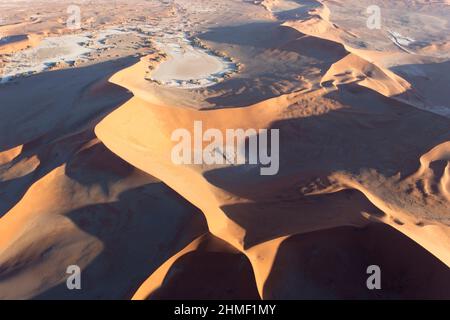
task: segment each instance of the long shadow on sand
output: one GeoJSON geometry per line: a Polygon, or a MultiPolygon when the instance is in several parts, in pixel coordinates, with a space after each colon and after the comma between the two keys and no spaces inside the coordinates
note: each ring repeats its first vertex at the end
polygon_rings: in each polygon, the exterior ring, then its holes
{"type": "MultiPolygon", "coordinates": [[[[66,215],[83,231],[99,239],[103,245],[103,251],[82,272],[82,290],[68,290],[65,282],[38,295],[34,299],[130,299],[134,293],[149,275],[157,269],[160,265],[187,245],[193,240],[207,231],[206,223],[202,214],[190,204],[162,183],[153,183],[127,191],[121,194],[116,202],[89,206],[70,212],[66,215]]],[[[75,265],[80,257],[72,257],[75,265]]],[[[62,275],[66,271],[61,269],[62,275]]]]}
{"type": "Polygon", "coordinates": [[[30,186],[55,168],[67,162],[79,149],[82,145],[95,138],[94,127],[108,114],[132,97],[131,93],[124,89],[107,81],[112,74],[136,62],[137,58],[126,58],[115,61],[107,62],[81,68],[48,72],[20,79],[0,87],[0,93],[2,100],[0,107],[0,150],[4,151],[23,144],[22,152],[13,161],[0,167],[0,172],[6,172],[17,164],[34,156],[39,160],[39,166],[35,169],[14,179],[6,181],[0,181],[0,190],[3,195],[0,204],[0,217],[10,210],[24,194],[30,186]]]}
{"type": "Polygon", "coordinates": [[[262,49],[268,49],[280,46],[299,37],[300,33],[292,28],[280,26],[280,22],[254,22],[246,24],[211,28],[209,31],[199,34],[198,37],[202,40],[225,44],[238,45],[241,47],[254,47],[262,49]]]}
{"type": "MultiPolygon", "coordinates": [[[[444,61],[446,62],[423,64],[410,64],[392,67],[391,70],[409,82],[415,89],[413,97],[417,100],[419,100],[419,104],[423,104],[423,107],[445,115],[450,118],[450,107],[448,104],[448,89],[450,81],[450,61],[444,61]]],[[[397,96],[400,98],[409,99],[411,94],[407,93],[397,96]]]]}
{"type": "MultiPolygon", "coordinates": [[[[311,196],[305,194],[326,188],[329,184],[328,177],[334,173],[339,172],[356,180],[362,179],[367,187],[378,194],[387,202],[395,203],[411,212],[416,212],[418,218],[431,212],[445,214],[447,205],[427,203],[427,209],[411,200],[406,190],[398,192],[395,182],[390,190],[388,179],[398,182],[415,172],[419,168],[421,156],[436,146],[450,139],[450,120],[385,97],[367,88],[352,84],[330,92],[321,100],[312,103],[335,103],[340,107],[318,115],[308,114],[309,104],[290,106],[290,119],[275,121],[269,128],[280,130],[280,170],[278,176],[260,176],[260,167],[247,165],[212,170],[204,174],[209,183],[237,197],[250,200],[243,204],[226,205],[221,208],[227,216],[246,230],[245,246],[249,247],[282,236],[311,231],[319,227],[332,228],[338,225],[357,224],[362,212],[383,216],[381,212],[358,190],[347,190],[330,194],[311,196]]],[[[450,272],[445,265],[412,240],[386,226],[371,226],[361,231],[351,227],[346,227],[294,236],[282,244],[265,290],[266,298],[422,298],[449,297],[450,272]],[[372,264],[379,264],[383,269],[385,291],[369,292],[365,286],[367,275],[364,268],[372,264]]]]}
{"type": "Polygon", "coordinates": [[[209,300],[227,300],[232,299],[243,300],[259,300],[259,296],[252,268],[250,263],[246,256],[219,239],[209,235],[209,239],[203,241],[195,251],[186,254],[177,259],[168,272],[160,288],[151,294],[147,299],[154,300],[190,300],[194,299],[209,300]],[[208,247],[214,247],[212,250],[208,247]]]}
{"type": "Polygon", "coordinates": [[[213,47],[226,52],[233,57],[239,57],[239,62],[246,66],[239,74],[226,81],[208,89],[208,96],[207,101],[219,107],[246,106],[288,93],[310,88],[312,83],[319,83],[320,79],[334,63],[345,57],[348,53],[342,45],[331,41],[308,36],[290,27],[281,26],[275,22],[262,22],[240,25],[214,28],[207,32],[199,35],[200,39],[210,42],[213,47]]]}
{"type": "Polygon", "coordinates": [[[107,81],[109,77],[118,71],[137,62],[139,58],[131,57],[84,67],[46,72],[28,77],[18,79],[0,86],[0,94],[2,98],[0,109],[0,152],[21,145],[29,144],[39,139],[46,141],[70,134],[81,131],[80,127],[92,126],[94,122],[98,122],[105,115],[112,111],[121,103],[129,99],[132,95],[124,89],[107,81]]]}
{"type": "Polygon", "coordinates": [[[450,299],[450,272],[448,267],[416,243],[389,226],[380,224],[372,224],[362,229],[343,227],[300,235],[290,237],[281,244],[269,277],[265,285],[264,292],[265,297],[271,299],[450,299]],[[372,265],[380,266],[381,272],[381,290],[368,290],[366,282],[372,273],[368,274],[366,269],[372,265]]]}
{"type": "Polygon", "coordinates": [[[281,244],[264,289],[264,299],[450,299],[450,270],[446,265],[414,241],[388,225],[373,223],[361,229],[350,225],[362,219],[361,212],[368,212],[375,216],[384,216],[357,190],[346,190],[335,194],[282,199],[272,202],[259,201],[253,204],[246,204],[221,207],[227,216],[246,230],[245,243],[249,246],[282,236],[292,235],[281,244]],[[376,265],[381,267],[382,290],[369,291],[365,283],[369,276],[366,271],[370,265],[376,265]]]}
{"type": "MultiPolygon", "coordinates": [[[[304,196],[310,193],[322,190],[330,186],[329,176],[339,173],[355,181],[361,180],[366,188],[388,203],[395,204],[416,215],[418,219],[423,218],[442,219],[448,210],[446,203],[428,202],[425,211],[424,202],[417,202],[408,193],[408,188],[399,190],[399,182],[418,170],[421,156],[436,146],[450,139],[450,120],[385,97],[371,90],[355,85],[349,85],[328,94],[323,98],[322,103],[336,102],[342,107],[322,114],[276,121],[269,128],[280,130],[279,174],[272,176],[261,176],[259,165],[246,165],[215,169],[204,173],[205,179],[214,186],[237,197],[250,200],[250,203],[221,207],[227,216],[246,229],[245,246],[250,247],[258,243],[295,232],[299,227],[307,229],[308,221],[314,226],[314,217],[318,214],[330,214],[324,223],[332,225],[340,219],[339,209],[348,216],[352,211],[357,218],[362,211],[379,214],[378,210],[357,190],[328,195],[304,196]],[[314,213],[309,219],[307,212],[314,213]]],[[[296,105],[289,109],[293,114],[311,107],[306,105],[296,105]]],[[[356,220],[342,219],[348,223],[356,220]]]]}
{"type": "Polygon", "coordinates": [[[288,108],[289,119],[274,121],[268,129],[278,129],[280,134],[279,149],[279,173],[274,176],[260,176],[260,166],[250,165],[236,166],[212,170],[205,173],[206,179],[215,186],[247,199],[258,199],[264,192],[264,183],[274,183],[279,181],[283,187],[286,182],[299,187],[318,177],[327,177],[334,172],[342,172],[357,176],[364,172],[374,171],[385,177],[398,176],[399,179],[409,176],[419,168],[419,160],[421,156],[436,146],[450,139],[450,119],[412,107],[408,105],[383,96],[374,91],[352,83],[330,92],[323,97],[314,101],[305,100],[288,108]],[[337,108],[313,114],[320,109],[321,105],[333,105],[337,108]]]}
{"type": "Polygon", "coordinates": [[[321,7],[321,5],[318,1],[312,0],[301,1],[299,0],[290,0],[293,2],[297,3],[300,7],[292,9],[273,13],[276,18],[281,21],[290,20],[301,20],[308,19],[310,16],[309,12],[314,9],[321,7]]]}

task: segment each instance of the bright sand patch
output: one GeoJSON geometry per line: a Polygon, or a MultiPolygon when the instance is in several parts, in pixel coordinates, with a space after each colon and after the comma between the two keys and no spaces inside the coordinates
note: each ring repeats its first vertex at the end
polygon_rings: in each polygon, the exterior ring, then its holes
{"type": "Polygon", "coordinates": [[[5,82],[12,78],[23,75],[38,73],[44,71],[53,66],[63,62],[70,63],[77,60],[82,56],[92,51],[82,45],[90,40],[86,35],[65,35],[67,36],[51,37],[45,39],[36,47],[19,52],[14,55],[6,65],[1,75],[1,81],[5,82]]]}
{"type": "Polygon", "coordinates": [[[220,60],[194,48],[182,48],[175,45],[169,45],[164,48],[170,52],[171,52],[171,56],[170,60],[163,62],[155,71],[153,75],[156,80],[165,81],[169,81],[173,79],[188,80],[195,78],[199,78],[208,77],[210,74],[222,71],[223,65],[220,60]]]}
{"type": "Polygon", "coordinates": [[[95,33],[85,33],[77,35],[67,35],[55,37],[48,37],[35,47],[17,52],[8,59],[4,68],[0,75],[2,84],[14,78],[43,72],[52,69],[74,66],[92,59],[91,54],[100,53],[115,47],[106,41],[113,36],[124,35],[131,35],[136,36],[144,43],[152,39],[156,46],[167,54],[168,59],[157,66],[151,76],[151,80],[165,86],[189,89],[211,86],[220,82],[237,71],[238,67],[231,59],[220,56],[210,50],[194,44],[184,32],[177,32],[163,33],[158,27],[140,26],[139,28],[131,27],[121,27],[108,29],[95,33]]]}
{"type": "Polygon", "coordinates": [[[155,44],[170,57],[155,68],[151,75],[151,79],[167,86],[187,88],[194,88],[211,86],[219,82],[228,74],[234,72],[236,66],[231,60],[217,56],[205,49],[194,46],[185,36],[180,35],[172,37],[163,37],[159,40],[155,44]]]}
{"type": "MultiPolygon", "coordinates": [[[[6,63],[4,68],[0,74],[0,82],[4,83],[14,78],[39,73],[56,68],[59,69],[76,65],[93,59],[90,55],[95,52],[102,53],[115,47],[107,42],[109,38],[116,36],[132,34],[142,38],[145,36],[131,29],[125,28],[111,28],[96,32],[87,32],[75,35],[68,35],[48,37],[44,39],[38,44],[32,47],[14,53],[11,57],[6,59],[6,63]]],[[[13,41],[20,43],[21,37],[6,37],[0,44],[6,46],[10,47],[14,44],[9,43],[13,41]]],[[[0,53],[2,48],[0,45],[0,53]]]]}

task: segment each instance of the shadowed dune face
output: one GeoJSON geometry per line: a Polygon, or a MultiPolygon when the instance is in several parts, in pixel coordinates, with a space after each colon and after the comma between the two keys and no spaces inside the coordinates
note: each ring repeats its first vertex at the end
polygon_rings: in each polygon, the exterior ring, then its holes
{"type": "Polygon", "coordinates": [[[318,82],[332,64],[349,54],[341,45],[325,40],[309,37],[291,28],[281,26],[277,23],[252,23],[243,25],[218,28],[213,29],[199,36],[203,40],[213,47],[225,52],[231,56],[237,56],[244,67],[240,74],[227,81],[209,89],[205,100],[217,107],[246,106],[291,92],[311,89],[312,84],[318,82]],[[258,63],[264,60],[264,64],[258,63]]]}
{"type": "Polygon", "coordinates": [[[0,290],[2,298],[72,299],[129,299],[140,285],[160,264],[197,237],[206,231],[204,219],[197,210],[157,180],[137,170],[113,154],[101,144],[97,143],[81,151],[64,167],[59,167],[35,183],[24,196],[20,203],[2,219],[0,243],[0,290]],[[78,265],[83,267],[83,291],[68,291],[65,281],[67,265],[78,265]],[[12,290],[10,283],[16,284],[12,290]]]}
{"type": "MultiPolygon", "coordinates": [[[[440,200],[430,203],[429,199],[442,196],[429,194],[426,200],[418,194],[405,191],[412,186],[406,178],[413,176],[420,166],[420,157],[434,147],[447,139],[449,121],[443,118],[386,98],[360,86],[350,85],[337,91],[314,96],[315,100],[304,98],[296,104],[287,103],[283,106],[282,99],[239,109],[200,111],[159,107],[135,98],[106,118],[96,129],[96,133],[109,148],[131,163],[163,180],[204,212],[211,232],[245,252],[252,263],[260,289],[265,280],[261,279],[253,251],[259,246],[265,247],[274,238],[343,226],[363,227],[369,222],[365,219],[385,222],[406,234],[448,263],[446,241],[435,243],[428,238],[434,231],[427,225],[436,225],[447,231],[446,211],[447,203],[440,200]],[[280,174],[273,177],[261,177],[254,166],[231,166],[226,168],[178,166],[170,162],[171,145],[166,139],[175,128],[189,128],[189,123],[207,118],[207,128],[246,127],[251,120],[261,127],[280,129],[280,174]],[[418,125],[426,116],[436,125],[412,133],[408,128],[418,125]],[[356,189],[361,192],[350,191],[335,193],[344,189],[356,189]],[[369,149],[377,145],[385,145],[383,149],[369,149]],[[412,162],[404,162],[403,157],[409,158],[412,162]],[[188,177],[184,181],[173,177],[188,177]]],[[[260,294],[266,299],[266,294],[260,290],[260,294]]],[[[265,266],[270,268],[270,261],[265,266]]]]}
{"type": "Polygon", "coordinates": [[[113,154],[94,137],[93,128],[103,117],[132,96],[125,90],[107,82],[108,76],[135,60],[127,59],[79,69],[56,71],[23,79],[18,84],[2,86],[2,140],[1,167],[2,209],[0,249],[0,297],[5,298],[67,299],[129,299],[144,280],[164,261],[206,230],[202,216],[190,205],[157,180],[139,171],[113,154]],[[69,291],[65,283],[67,265],[78,264],[83,270],[83,292],[69,291]],[[30,87],[27,95],[18,94],[30,87]],[[18,144],[23,144],[8,150],[5,149],[18,144]],[[41,100],[43,92],[47,97],[41,100]]]}
{"type": "MultiPolygon", "coordinates": [[[[267,270],[276,258],[277,249],[273,239],[343,226],[364,227],[372,220],[386,223],[409,236],[448,264],[449,260],[446,236],[436,242],[433,234],[448,234],[447,207],[445,192],[431,193],[421,188],[416,173],[420,168],[420,158],[435,147],[447,141],[450,124],[447,119],[417,110],[411,106],[388,97],[392,93],[408,91],[407,83],[400,78],[352,54],[337,42],[304,35],[268,22],[213,30],[200,36],[220,48],[219,38],[229,50],[235,50],[235,54],[255,64],[257,60],[249,58],[257,52],[269,56],[268,52],[277,52],[262,68],[269,68],[272,75],[284,68],[273,61],[278,59],[283,63],[282,54],[289,52],[302,68],[307,64],[305,58],[312,57],[310,66],[318,70],[308,90],[284,95],[280,92],[261,96],[263,86],[252,86],[265,101],[254,105],[247,104],[263,100],[246,100],[249,96],[242,82],[247,72],[256,72],[251,76],[257,80],[260,74],[257,66],[244,69],[240,76],[210,89],[204,96],[234,83],[241,91],[230,89],[230,96],[218,90],[216,103],[221,107],[238,100],[246,108],[215,110],[200,112],[165,106],[136,90],[135,83],[129,84],[125,77],[115,76],[112,82],[131,89],[136,96],[97,126],[96,133],[109,148],[128,161],[163,180],[204,212],[211,232],[244,252],[252,263],[260,296],[270,297],[271,292],[264,289],[272,272],[267,270]],[[175,166],[170,162],[169,155],[172,144],[166,140],[176,128],[190,129],[194,120],[205,121],[207,128],[268,128],[280,130],[280,173],[274,177],[260,177],[256,166],[232,166],[224,168],[175,166]],[[327,74],[339,78],[342,72],[347,74],[345,64],[350,64],[349,79],[336,81],[332,86],[321,86],[321,81],[327,81],[327,74]],[[159,129],[152,133],[146,129],[145,123],[159,129]],[[255,31],[263,25],[268,33],[259,34],[255,31]],[[184,182],[173,177],[188,176],[184,182]],[[259,256],[266,258],[267,262],[261,264],[259,256]],[[422,123],[434,123],[430,127],[422,123]],[[268,252],[259,255],[260,250],[268,252]]],[[[355,296],[364,295],[360,289],[348,287],[355,296]]],[[[386,296],[405,295],[394,290],[386,296]]],[[[330,291],[328,297],[340,295],[330,291]]],[[[351,261],[367,261],[354,257],[351,261]]]]}
{"type": "Polygon", "coordinates": [[[277,253],[271,273],[264,287],[265,297],[272,299],[430,299],[448,299],[450,295],[450,275],[448,267],[410,239],[402,235],[390,227],[380,224],[372,224],[362,229],[344,227],[294,236],[290,237],[282,243],[277,253]],[[381,281],[382,291],[368,291],[366,285],[367,275],[366,270],[368,266],[373,265],[374,261],[384,272],[381,281]]]}
{"type": "Polygon", "coordinates": [[[323,229],[332,228],[338,225],[357,226],[364,226],[369,222],[362,216],[366,214],[380,219],[385,215],[362,194],[355,190],[347,190],[327,195],[307,196],[301,195],[298,190],[291,190],[284,193],[276,193],[275,195],[258,198],[249,203],[226,205],[221,208],[227,217],[246,230],[244,241],[246,247],[250,248],[265,241],[293,234],[309,232],[323,229]]]}
{"type": "Polygon", "coordinates": [[[203,239],[195,251],[184,254],[175,261],[165,276],[163,282],[159,288],[151,294],[148,298],[153,300],[166,299],[174,300],[196,299],[215,300],[220,299],[255,300],[259,299],[259,295],[255,283],[253,272],[251,265],[246,256],[221,240],[210,236],[203,239]]]}
{"type": "Polygon", "coordinates": [[[188,90],[181,90],[163,86],[155,86],[145,79],[148,67],[147,58],[143,58],[141,62],[113,76],[111,82],[126,87],[137,96],[145,100],[160,100],[163,104],[183,106],[199,109],[215,109],[229,107],[240,107],[247,106],[294,92],[309,91],[321,87],[320,80],[334,63],[346,57],[349,53],[342,45],[328,40],[308,36],[290,27],[282,26],[275,22],[253,22],[251,23],[222,27],[215,27],[206,32],[199,34],[198,38],[207,46],[220,53],[235,59],[239,66],[239,72],[233,75],[216,85],[203,88],[188,90]],[[264,64],[258,63],[264,60],[264,64]]]}
{"type": "Polygon", "coordinates": [[[4,197],[0,203],[0,216],[8,212],[22,197],[29,187],[54,169],[69,161],[83,146],[95,138],[93,131],[94,126],[106,115],[126,101],[131,95],[125,90],[107,82],[108,76],[135,61],[135,59],[126,59],[79,69],[55,71],[22,79],[19,83],[1,86],[0,91],[2,96],[0,124],[0,159],[5,159],[0,165],[0,185],[4,193],[4,197]]]}
{"type": "Polygon", "coordinates": [[[150,300],[226,300],[230,299],[237,300],[259,300],[259,295],[254,280],[251,266],[246,257],[242,254],[222,253],[211,253],[191,252],[180,258],[172,268],[164,281],[163,286],[149,297],[150,300]]]}
{"type": "Polygon", "coordinates": [[[450,112],[447,107],[448,103],[447,96],[440,94],[448,88],[448,83],[450,83],[450,75],[442,70],[447,70],[450,66],[450,61],[445,61],[447,62],[424,64],[412,64],[397,66],[392,68],[394,72],[395,72],[414,85],[414,88],[424,97],[426,97],[428,104],[427,109],[446,115],[450,118],[450,112]]]}
{"type": "Polygon", "coordinates": [[[33,146],[42,144],[47,140],[61,139],[75,131],[79,132],[88,126],[93,126],[105,116],[132,96],[126,91],[106,81],[110,76],[119,70],[136,62],[136,58],[128,58],[116,61],[102,63],[84,68],[61,70],[49,72],[22,79],[18,84],[7,84],[0,87],[2,101],[0,106],[2,114],[0,121],[0,150],[4,151],[20,145],[29,143],[33,146]]]}

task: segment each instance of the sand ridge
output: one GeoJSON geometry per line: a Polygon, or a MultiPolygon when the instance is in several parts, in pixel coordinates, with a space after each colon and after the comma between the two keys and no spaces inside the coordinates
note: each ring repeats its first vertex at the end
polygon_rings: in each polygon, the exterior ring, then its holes
{"type": "MultiPolygon", "coordinates": [[[[450,204],[450,123],[445,106],[439,110],[429,107],[441,103],[429,93],[430,84],[420,76],[420,71],[434,79],[437,69],[448,65],[428,66],[445,46],[435,47],[432,56],[422,56],[422,50],[404,42],[416,55],[400,49],[382,34],[388,50],[382,52],[356,45],[356,38],[364,39],[365,33],[354,26],[346,27],[332,1],[232,1],[225,6],[223,1],[173,0],[159,9],[169,21],[185,15],[191,17],[179,31],[194,35],[211,50],[223,53],[243,65],[238,73],[213,86],[181,88],[149,80],[149,72],[164,65],[164,48],[143,53],[138,57],[48,72],[17,80],[17,84],[1,87],[7,106],[14,106],[23,87],[35,88],[28,96],[20,97],[20,106],[41,96],[46,84],[53,84],[54,97],[29,109],[9,109],[3,127],[5,132],[16,126],[15,135],[4,134],[0,140],[0,185],[7,193],[9,202],[0,208],[0,296],[6,298],[61,298],[182,299],[190,298],[223,299],[318,299],[448,298],[450,285],[450,204]],[[194,121],[202,121],[203,129],[215,128],[223,133],[229,128],[278,129],[280,133],[280,174],[264,178],[258,165],[175,165],[171,158],[173,131],[182,127],[192,133],[194,121]],[[78,263],[86,274],[87,290],[75,294],[65,290],[63,265],[78,263]],[[385,291],[368,293],[365,282],[367,264],[382,264],[385,291]],[[69,86],[60,79],[72,79],[69,86]],[[49,110],[54,110],[55,116],[47,117],[49,110]],[[414,68],[404,66],[414,61],[414,68]]],[[[414,39],[418,38],[395,28],[397,34],[414,39]]],[[[437,88],[446,81],[444,75],[437,88]]]]}
{"type": "MultiPolygon", "coordinates": [[[[202,111],[182,110],[173,111],[174,106],[167,107],[156,105],[146,97],[146,101],[134,98],[115,113],[106,118],[96,129],[96,133],[109,148],[141,169],[158,177],[203,211],[206,216],[211,233],[233,245],[247,255],[254,269],[260,295],[264,297],[263,289],[273,260],[280,242],[272,242],[270,237],[265,239],[255,234],[257,242],[253,243],[247,228],[234,224],[238,216],[229,221],[232,214],[225,209],[229,206],[237,206],[238,202],[246,203],[245,198],[233,196],[231,203],[227,198],[211,179],[201,181],[215,170],[204,168],[188,168],[184,169],[175,167],[162,158],[164,148],[170,147],[167,141],[171,128],[186,127],[193,119],[216,123],[210,127],[221,128],[224,121],[228,127],[245,127],[250,124],[248,119],[258,119],[259,126],[270,127],[293,104],[296,98],[309,94],[303,93],[283,96],[251,106],[221,110],[202,111]],[[153,123],[152,127],[158,126],[162,136],[149,135],[144,127],[136,123],[137,118],[141,123],[153,123]],[[268,241],[263,253],[253,254],[254,247],[263,244],[268,241]],[[179,176],[190,177],[185,181],[180,181],[179,176]],[[246,114],[242,117],[235,117],[238,112],[246,114]],[[206,190],[202,185],[211,184],[206,190]],[[136,141],[133,145],[125,141],[136,141]],[[120,133],[122,127],[126,134],[120,133]],[[214,196],[205,196],[212,192],[214,196]],[[264,264],[258,263],[263,258],[264,264]],[[187,122],[180,125],[178,121],[187,122]],[[282,100],[287,102],[283,107],[282,100]],[[194,184],[197,190],[191,189],[194,184]],[[257,113],[257,118],[251,115],[257,113]],[[122,125],[123,119],[128,119],[122,125]]],[[[394,206],[381,197],[374,195],[360,179],[344,173],[343,177],[336,175],[332,177],[334,188],[328,187],[322,191],[316,191],[310,195],[335,194],[344,190],[358,190],[365,196],[366,202],[374,205],[371,210],[364,209],[355,216],[342,216],[343,220],[338,220],[322,225],[312,223],[311,229],[307,228],[305,222],[300,219],[301,228],[283,235],[285,237],[304,232],[332,228],[342,225],[363,226],[372,221],[379,221],[390,225],[418,242],[448,265],[450,265],[448,241],[449,228],[447,219],[438,218],[440,214],[423,224],[414,212],[404,208],[394,206]],[[379,211],[383,212],[378,219],[379,211]]],[[[356,55],[349,52],[347,56],[332,66],[322,79],[323,83],[331,80],[330,74],[338,74],[343,72],[339,65],[351,66],[355,71],[348,74],[348,81],[340,81],[338,85],[351,85],[355,82],[387,97],[394,97],[409,90],[409,83],[387,70],[377,66],[356,55]]],[[[117,84],[130,88],[126,77],[121,77],[121,81],[116,80],[121,76],[114,76],[111,81],[117,84]]],[[[249,221],[245,225],[257,230],[258,221],[256,211],[255,218],[248,217],[249,221]]],[[[331,91],[319,89],[319,92],[311,92],[317,98],[331,91]]],[[[437,206],[435,212],[444,213],[448,205],[444,202],[443,207],[437,206]]],[[[440,134],[444,134],[448,121],[441,119],[444,125],[440,134]]],[[[235,168],[229,172],[242,173],[245,168],[235,168]]],[[[313,25],[317,16],[312,14],[313,21],[306,24],[313,25]]],[[[228,185],[227,192],[233,193],[234,188],[228,185]]],[[[220,173],[213,176],[221,183],[220,173]]],[[[277,182],[272,181],[272,193],[277,182]]],[[[231,182],[229,178],[222,181],[226,184],[231,182]]],[[[141,92],[133,91],[138,98],[141,92]]],[[[271,237],[282,235],[279,231],[271,237]]],[[[257,197],[251,195],[253,203],[257,197]]],[[[257,187],[248,180],[252,187],[257,187]]],[[[293,225],[292,219],[288,224],[293,225]]]]}

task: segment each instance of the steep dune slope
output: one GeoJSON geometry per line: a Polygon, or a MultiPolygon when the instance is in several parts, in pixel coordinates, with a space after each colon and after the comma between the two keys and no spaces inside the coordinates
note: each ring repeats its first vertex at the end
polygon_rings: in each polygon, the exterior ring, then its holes
{"type": "Polygon", "coordinates": [[[197,210],[158,180],[138,170],[111,153],[93,134],[93,128],[107,114],[131,96],[127,91],[106,81],[109,75],[133,61],[133,58],[72,70],[55,71],[23,79],[15,84],[2,87],[0,157],[0,298],[7,299],[129,299],[141,282],[166,260],[194,239],[207,231],[203,217],[197,210]],[[82,272],[82,291],[69,291],[65,282],[68,276],[66,270],[69,265],[78,265],[82,272]]]}
{"type": "Polygon", "coordinates": [[[289,237],[280,244],[274,262],[271,273],[264,287],[265,296],[272,299],[282,298],[295,299],[301,298],[308,299],[415,299],[446,299],[449,294],[448,286],[450,282],[448,267],[409,239],[386,225],[372,224],[364,228],[360,229],[349,227],[343,227],[289,237]],[[366,273],[367,267],[375,262],[379,265],[384,276],[381,280],[382,291],[368,291],[366,285],[366,273]],[[410,267],[411,257],[414,257],[415,268],[410,267]],[[289,276],[297,273],[296,277],[289,276]],[[355,281],[355,277],[360,278],[355,281]]]}
{"type": "MultiPolygon", "coordinates": [[[[375,221],[390,225],[422,246],[412,246],[415,255],[424,255],[427,249],[446,266],[450,266],[449,227],[447,189],[442,187],[432,194],[421,193],[421,175],[417,173],[421,157],[437,146],[447,152],[449,120],[423,111],[394,99],[410,90],[410,84],[390,71],[349,51],[344,55],[335,55],[334,64],[330,64],[319,79],[322,87],[313,82],[309,89],[286,94],[244,107],[218,110],[198,111],[176,106],[178,100],[162,99],[154,96],[151,90],[143,90],[139,64],[116,74],[111,81],[132,91],[135,96],[96,127],[96,134],[112,151],[130,163],[162,180],[204,213],[211,233],[246,254],[252,265],[260,295],[265,298],[277,296],[264,290],[270,278],[277,274],[274,268],[276,256],[283,241],[291,236],[346,226],[363,227],[375,221]],[[215,128],[224,132],[228,128],[280,129],[280,173],[272,177],[260,177],[258,166],[244,165],[239,166],[175,165],[171,160],[171,151],[175,144],[170,138],[173,131],[183,127],[193,134],[193,121],[202,121],[204,130],[215,128]]],[[[310,37],[316,44],[316,56],[323,58],[318,48],[325,43],[332,48],[343,47],[333,36],[329,39],[315,38],[314,27],[310,37]]],[[[439,184],[447,186],[446,167],[439,184]]],[[[315,25],[314,19],[323,19],[323,14],[308,22],[311,26],[315,25]]],[[[137,297],[143,297],[147,296],[138,291],[137,297]]]]}
{"type": "Polygon", "coordinates": [[[388,97],[400,95],[411,89],[410,84],[389,70],[379,67],[375,64],[367,61],[355,54],[349,53],[346,57],[333,64],[332,66],[321,80],[322,84],[328,83],[329,84],[338,85],[352,83],[357,83],[362,86],[369,88],[388,97]]]}
{"type": "Polygon", "coordinates": [[[224,242],[210,235],[206,235],[196,239],[186,247],[168,260],[143,283],[132,298],[136,300],[149,299],[206,299],[255,299],[259,298],[251,266],[244,255],[224,242]],[[222,275],[217,278],[217,274],[222,275]]]}
{"type": "MultiPolygon", "coordinates": [[[[421,1],[399,2],[392,4],[382,0],[345,3],[326,1],[317,1],[320,5],[309,12],[310,17],[303,19],[294,19],[288,16],[283,24],[311,36],[329,40],[343,45],[350,55],[335,65],[335,69],[342,71],[327,75],[327,79],[338,83],[342,79],[333,79],[337,75],[341,78],[356,68],[361,77],[359,83],[388,96],[410,104],[416,107],[448,117],[450,113],[445,101],[448,100],[448,94],[442,88],[448,84],[447,71],[448,49],[448,25],[446,17],[449,12],[449,7],[439,1],[430,3],[421,1]],[[389,80],[375,83],[364,80],[364,70],[368,70],[362,64],[388,76],[389,80]],[[379,28],[373,29],[366,26],[373,5],[380,9],[382,22],[379,28]],[[399,24],[396,17],[407,10],[404,24],[399,24]],[[410,37],[404,37],[400,32],[410,32],[410,37]],[[355,21],[345,18],[349,15],[355,15],[355,21]],[[398,41],[405,42],[405,46],[399,45],[398,41]],[[408,6],[416,9],[407,11],[408,6]],[[332,14],[330,7],[336,10],[332,14]]],[[[333,67],[329,71],[334,72],[333,67]]]]}
{"type": "MultiPolygon", "coordinates": [[[[422,148],[428,148],[447,134],[448,121],[405,105],[386,104],[379,110],[369,105],[358,105],[354,100],[339,106],[338,101],[321,98],[316,94],[314,101],[309,100],[310,114],[304,115],[305,104],[298,108],[299,116],[295,116],[293,96],[277,98],[248,108],[200,111],[151,104],[135,97],[104,120],[96,129],[97,135],[111,150],[139,168],[159,178],[205,213],[210,232],[246,253],[253,265],[260,294],[268,274],[257,270],[270,267],[270,255],[275,254],[276,250],[268,253],[263,267],[256,262],[265,254],[251,254],[253,246],[278,237],[331,228],[344,225],[363,226],[369,222],[365,219],[387,222],[415,240],[449,265],[447,202],[433,202],[412,198],[403,193],[402,181],[394,174],[400,170],[413,170],[418,163],[413,161],[407,168],[400,154],[420,157],[420,150],[409,143],[420,137],[416,135],[407,138],[398,128],[406,130],[425,117],[433,117],[434,129],[421,138],[422,148]],[[281,129],[280,175],[270,178],[260,178],[258,168],[246,166],[216,168],[205,166],[177,166],[170,161],[171,149],[175,144],[169,140],[172,131],[180,127],[191,130],[194,120],[202,120],[205,128],[277,128],[281,129]],[[387,152],[379,155],[380,160],[368,157],[363,146],[366,142],[376,148],[382,141],[387,152]],[[350,198],[335,192],[347,188],[359,190],[369,198],[355,194],[350,198]],[[313,115],[317,105],[327,105],[338,110],[326,110],[320,115],[313,115]],[[347,118],[344,131],[336,136],[336,121],[342,121],[343,117],[347,118]],[[383,123],[383,132],[378,141],[371,141],[374,131],[383,123]],[[313,128],[318,124],[328,122],[331,127],[313,128]],[[326,144],[310,143],[319,137],[326,144]],[[337,152],[342,145],[348,145],[349,149],[337,152]],[[283,112],[290,117],[283,121],[283,112]],[[398,147],[398,155],[391,152],[398,147]],[[362,142],[361,147],[355,138],[362,142]]],[[[355,94],[361,97],[365,94],[359,91],[355,94]]]]}
{"type": "Polygon", "coordinates": [[[57,168],[31,186],[19,203],[2,218],[0,226],[0,290],[2,299],[32,298],[45,299],[123,299],[130,298],[141,282],[163,262],[205,231],[205,227],[202,216],[172,191],[155,179],[135,169],[113,154],[96,140],[82,150],[65,165],[57,168]],[[66,285],[66,267],[77,264],[82,270],[82,291],[68,291],[66,285]]]}

